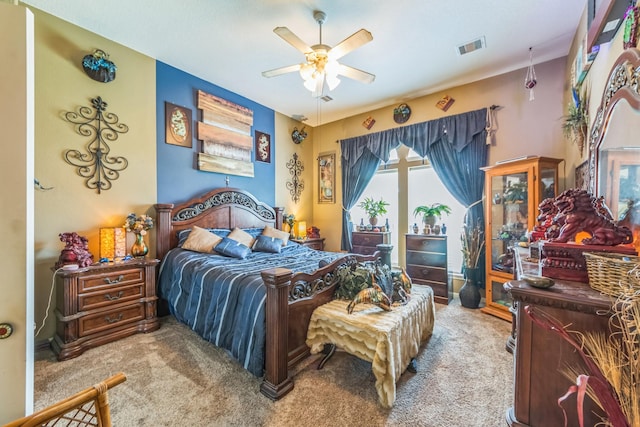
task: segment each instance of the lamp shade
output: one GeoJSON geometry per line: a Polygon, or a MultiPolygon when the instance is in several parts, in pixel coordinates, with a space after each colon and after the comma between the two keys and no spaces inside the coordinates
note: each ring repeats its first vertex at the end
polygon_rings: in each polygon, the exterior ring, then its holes
{"type": "Polygon", "coordinates": [[[112,227],[108,228],[100,228],[100,259],[104,258],[111,260],[124,257],[126,253],[126,237],[125,230],[121,227],[112,227]]]}
{"type": "Polygon", "coordinates": [[[306,227],[306,221],[299,221],[298,224],[298,238],[306,238],[307,234],[306,227]]]}

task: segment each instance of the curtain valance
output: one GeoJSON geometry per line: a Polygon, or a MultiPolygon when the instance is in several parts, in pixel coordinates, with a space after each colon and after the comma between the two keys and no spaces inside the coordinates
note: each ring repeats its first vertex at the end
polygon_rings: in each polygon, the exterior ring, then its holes
{"type": "Polygon", "coordinates": [[[407,145],[423,157],[428,156],[432,145],[441,139],[452,144],[454,149],[459,152],[472,142],[474,136],[486,129],[486,108],[478,110],[391,129],[351,138],[341,140],[342,156],[348,167],[353,166],[366,150],[385,163],[389,160],[389,153],[401,144],[407,145]]]}

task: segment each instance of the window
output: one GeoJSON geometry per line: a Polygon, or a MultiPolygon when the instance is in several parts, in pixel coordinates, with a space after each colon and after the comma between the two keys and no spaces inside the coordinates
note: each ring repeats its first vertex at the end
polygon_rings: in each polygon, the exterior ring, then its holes
{"type": "Polygon", "coordinates": [[[449,215],[444,215],[438,222],[447,226],[448,268],[453,273],[460,273],[462,262],[462,256],[459,236],[466,210],[445,188],[430,165],[412,150],[405,146],[401,146],[390,154],[390,161],[381,165],[361,197],[351,211],[351,217],[355,228],[361,223],[368,225],[368,218],[365,212],[356,206],[368,196],[377,201],[381,198],[390,203],[387,215],[379,220],[379,225],[383,225],[388,218],[391,234],[391,243],[394,248],[392,252],[392,265],[405,265],[405,250],[404,241],[406,233],[413,233],[412,227],[414,223],[418,224],[422,233],[421,218],[416,218],[413,214],[414,209],[420,205],[426,205],[434,203],[442,203],[448,205],[453,212],[449,215]]]}

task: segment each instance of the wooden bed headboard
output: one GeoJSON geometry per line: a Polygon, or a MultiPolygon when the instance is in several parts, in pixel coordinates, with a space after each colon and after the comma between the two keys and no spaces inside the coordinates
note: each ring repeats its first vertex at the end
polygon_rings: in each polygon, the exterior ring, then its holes
{"type": "Polygon", "coordinates": [[[278,207],[273,208],[261,202],[248,192],[240,189],[225,187],[212,190],[200,197],[189,200],[179,205],[169,204],[156,204],[157,218],[156,257],[162,260],[167,252],[178,245],[177,232],[194,227],[230,229],[236,228],[261,228],[268,225],[282,230],[283,209],[278,207]]]}

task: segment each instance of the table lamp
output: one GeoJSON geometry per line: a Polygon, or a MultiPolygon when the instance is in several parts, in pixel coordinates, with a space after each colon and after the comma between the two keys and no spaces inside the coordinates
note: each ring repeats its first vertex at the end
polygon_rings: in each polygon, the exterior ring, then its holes
{"type": "Polygon", "coordinates": [[[298,224],[298,238],[301,239],[302,239],[306,238],[307,234],[306,227],[306,221],[299,221],[298,224]]]}
{"type": "Polygon", "coordinates": [[[107,228],[100,228],[100,258],[112,261],[118,258],[123,258],[126,254],[126,237],[125,230],[121,227],[111,227],[107,228]]]}

